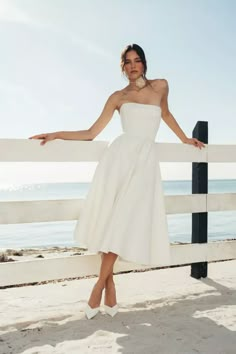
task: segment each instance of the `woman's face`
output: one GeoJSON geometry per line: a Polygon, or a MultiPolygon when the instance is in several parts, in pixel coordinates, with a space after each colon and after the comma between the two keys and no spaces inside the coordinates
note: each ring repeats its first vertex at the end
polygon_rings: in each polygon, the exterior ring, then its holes
{"type": "Polygon", "coordinates": [[[124,64],[124,71],[126,75],[130,81],[136,80],[138,78],[143,74],[144,70],[144,66],[140,58],[137,53],[133,50],[131,50],[126,54],[126,58],[124,64]]]}

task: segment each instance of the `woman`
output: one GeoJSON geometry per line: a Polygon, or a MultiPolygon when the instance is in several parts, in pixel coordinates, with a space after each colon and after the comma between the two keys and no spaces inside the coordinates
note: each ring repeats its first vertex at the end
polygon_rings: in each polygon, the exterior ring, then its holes
{"type": "Polygon", "coordinates": [[[99,277],[91,293],[85,312],[88,318],[92,318],[98,313],[104,288],[105,289],[104,310],[113,317],[118,311],[115,286],[113,276],[113,268],[117,257],[140,264],[152,265],[157,263],[168,264],[170,260],[170,255],[167,225],[157,146],[154,140],[162,118],[183,143],[190,144],[201,149],[205,145],[196,138],[188,138],[181,129],[168,108],[168,82],[164,79],[149,80],[146,78],[147,64],[143,49],[136,44],[126,46],[121,55],[121,69],[130,82],[124,89],[114,92],[108,99],[101,114],[91,127],[87,130],[58,132],[36,135],[30,138],[37,139],[42,139],[42,145],[53,139],[80,140],[93,140],[105,127],[111,119],[115,110],[119,111],[124,132],[115,139],[105,152],[97,166],[89,192],[75,230],[75,238],[80,245],[100,254],[102,259],[99,277]]]}

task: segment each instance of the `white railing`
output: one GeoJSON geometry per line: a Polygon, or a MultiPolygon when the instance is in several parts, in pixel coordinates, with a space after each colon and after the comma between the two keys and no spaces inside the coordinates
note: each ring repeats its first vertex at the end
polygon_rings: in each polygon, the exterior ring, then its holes
{"type": "MultiPolygon", "coordinates": [[[[91,141],[61,141],[57,140],[49,143],[44,146],[39,146],[39,141],[32,140],[0,139],[0,162],[24,162],[28,161],[35,162],[68,162],[99,161],[109,142],[91,141]]],[[[100,262],[100,257],[96,255],[69,256],[50,259],[41,259],[30,261],[21,261],[0,264],[0,286],[12,285],[57,279],[70,278],[98,274],[100,262]]],[[[7,224],[41,222],[74,220],[78,219],[84,200],[70,200],[28,201],[0,202],[0,224],[7,224]]],[[[208,145],[201,150],[189,145],[178,143],[156,143],[159,151],[159,162],[236,162],[236,145],[208,145]]],[[[168,214],[206,212],[211,211],[236,210],[236,193],[229,193],[225,194],[201,194],[170,196],[165,196],[166,212],[168,214]]],[[[198,244],[171,245],[171,265],[181,265],[199,262],[205,262],[221,260],[236,259],[236,241],[224,241],[198,244]]],[[[114,268],[114,272],[143,268],[150,268],[130,263],[117,262],[114,268]]],[[[156,265],[161,267],[162,263],[156,265]]]]}

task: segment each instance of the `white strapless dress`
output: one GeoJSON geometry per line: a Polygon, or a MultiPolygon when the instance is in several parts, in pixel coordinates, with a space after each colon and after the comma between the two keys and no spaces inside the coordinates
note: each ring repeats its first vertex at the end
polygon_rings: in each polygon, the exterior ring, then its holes
{"type": "Polygon", "coordinates": [[[94,253],[107,252],[117,253],[121,260],[143,265],[168,265],[170,261],[170,244],[168,234],[168,228],[159,160],[158,144],[154,143],[161,119],[161,108],[156,105],[133,103],[124,103],[120,109],[121,122],[123,130],[122,134],[115,138],[105,151],[96,168],[95,173],[74,231],[74,237],[79,246],[85,248],[94,253]]]}

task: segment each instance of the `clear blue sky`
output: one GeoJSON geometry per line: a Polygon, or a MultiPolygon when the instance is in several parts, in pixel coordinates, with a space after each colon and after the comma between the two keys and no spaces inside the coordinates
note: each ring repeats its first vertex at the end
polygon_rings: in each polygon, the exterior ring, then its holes
{"type": "MultiPolygon", "coordinates": [[[[0,0],[0,42],[1,46],[0,67],[0,100],[1,138],[26,138],[37,133],[61,130],[78,130],[88,128],[98,117],[108,96],[114,91],[125,86],[126,82],[120,72],[119,63],[121,50],[128,44],[137,43],[143,47],[147,56],[149,78],[167,78],[170,87],[169,106],[172,113],[187,135],[191,136],[192,130],[198,120],[207,120],[209,124],[209,144],[236,144],[236,72],[235,68],[236,56],[236,2],[232,0],[128,0],[95,0],[91,1],[81,0],[0,0]]],[[[121,133],[121,126],[117,112],[112,120],[96,140],[111,140],[121,133]]],[[[162,121],[156,141],[181,142],[162,121]]],[[[236,167],[231,165],[236,179],[236,167]]]]}

